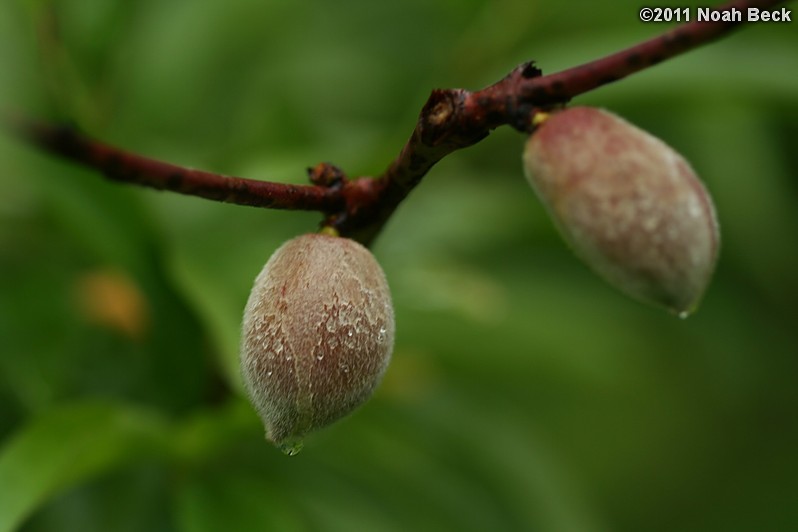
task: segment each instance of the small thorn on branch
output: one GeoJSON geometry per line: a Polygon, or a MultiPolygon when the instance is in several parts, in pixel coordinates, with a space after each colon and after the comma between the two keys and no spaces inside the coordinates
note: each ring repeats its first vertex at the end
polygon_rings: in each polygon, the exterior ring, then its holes
{"type": "Polygon", "coordinates": [[[514,72],[520,72],[521,77],[525,79],[530,79],[542,76],[542,70],[537,67],[535,61],[529,61],[519,66],[514,72]]]}

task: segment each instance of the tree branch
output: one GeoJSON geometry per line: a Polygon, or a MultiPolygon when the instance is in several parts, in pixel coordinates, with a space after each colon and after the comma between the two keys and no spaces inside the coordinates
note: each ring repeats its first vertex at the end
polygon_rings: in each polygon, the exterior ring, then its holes
{"type": "Polygon", "coordinates": [[[316,185],[293,185],[226,176],[179,166],[140,156],[92,139],[69,127],[60,127],[17,118],[9,120],[12,129],[22,138],[48,152],[101,172],[110,180],[128,183],[200,197],[217,201],[266,208],[334,212],[345,206],[339,188],[316,185]]]}
{"type": "MultiPolygon", "coordinates": [[[[365,177],[350,180],[337,168],[325,162],[307,171],[314,185],[299,186],[223,176],[148,159],[90,139],[71,129],[17,120],[14,128],[23,138],[49,152],[102,172],[111,179],[221,201],[259,207],[319,211],[326,215],[325,224],[334,227],[342,234],[369,245],[398,206],[436,163],[452,152],[472,145],[486,137],[496,127],[510,125],[521,131],[532,131],[530,121],[535,112],[561,106],[574,97],[642,70],[728,34],[741,22],[703,22],[693,21],[633,47],[579,66],[546,76],[531,62],[520,65],[502,80],[482,90],[473,92],[462,89],[434,90],[421,111],[416,127],[398,156],[378,178],[365,177]]],[[[781,4],[786,0],[735,0],[715,9],[745,11],[752,6],[763,9],[781,4]]]]}
{"type": "MultiPolygon", "coordinates": [[[[374,238],[399,204],[420,181],[433,165],[454,151],[470,146],[488,136],[491,130],[502,125],[510,125],[522,131],[531,131],[530,120],[536,110],[544,110],[563,105],[576,96],[618,80],[726,35],[743,23],[739,22],[702,22],[694,21],[675,28],[659,36],[611,55],[545,77],[533,62],[522,64],[502,80],[480,91],[472,92],[462,89],[434,90],[422,109],[415,129],[400,153],[381,176],[379,207],[369,212],[373,218],[349,217],[338,230],[368,244],[374,238]]],[[[750,7],[764,8],[776,6],[786,0],[733,0],[714,9],[746,11],[750,7]]]]}

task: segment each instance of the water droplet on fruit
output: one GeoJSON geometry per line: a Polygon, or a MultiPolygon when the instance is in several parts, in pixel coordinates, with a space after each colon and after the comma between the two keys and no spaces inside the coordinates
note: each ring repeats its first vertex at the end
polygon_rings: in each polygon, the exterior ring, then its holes
{"type": "Polygon", "coordinates": [[[302,449],[304,444],[302,440],[291,440],[281,444],[279,447],[284,454],[288,456],[294,456],[298,454],[302,449]]]}

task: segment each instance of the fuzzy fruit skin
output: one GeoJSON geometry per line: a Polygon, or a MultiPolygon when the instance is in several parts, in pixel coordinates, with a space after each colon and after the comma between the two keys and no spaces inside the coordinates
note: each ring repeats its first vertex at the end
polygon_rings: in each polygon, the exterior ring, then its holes
{"type": "Polygon", "coordinates": [[[713,274],[719,247],[719,229],[712,200],[693,170],[683,157],[660,140],[607,111],[588,107],[575,107],[551,114],[531,136],[526,145],[523,158],[526,177],[550,213],[564,238],[592,269],[623,292],[637,299],[663,306],[682,315],[695,309],[713,274]]]}
{"type": "Polygon", "coordinates": [[[365,247],[349,239],[321,234],[307,234],[292,239],[276,250],[256,279],[244,313],[241,352],[242,371],[246,388],[266,427],[267,438],[287,450],[309,432],[327,425],[349,413],[369,398],[386,370],[393,349],[395,328],[393,309],[388,285],[381,267],[365,247]]]}

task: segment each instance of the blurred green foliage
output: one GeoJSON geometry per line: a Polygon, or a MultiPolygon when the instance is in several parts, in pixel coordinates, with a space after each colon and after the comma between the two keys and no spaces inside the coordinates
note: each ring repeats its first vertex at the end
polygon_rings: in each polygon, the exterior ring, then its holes
{"type": "MultiPolygon", "coordinates": [[[[521,176],[521,136],[504,127],[486,141],[442,161],[396,215],[374,247],[395,294],[398,342],[390,370],[374,399],[354,415],[312,437],[299,457],[287,458],[265,442],[258,419],[241,395],[236,359],[240,317],[252,279],[282,240],[317,227],[318,215],[255,210],[104,182],[98,175],[54,160],[0,134],[0,530],[50,531],[393,530],[699,531],[798,530],[798,371],[798,32],[793,24],[754,24],[732,37],[580,98],[577,103],[606,106],[668,142],[690,159],[716,199],[724,241],[717,274],[700,311],[686,322],[623,298],[596,278],[564,246],[521,176]]],[[[353,175],[376,174],[398,153],[430,89],[437,87],[481,88],[530,58],[549,73],[595,58],[663,31],[667,25],[641,24],[632,3],[455,0],[388,2],[301,0],[23,1],[0,4],[0,107],[52,119],[69,119],[107,141],[168,161],[228,174],[303,183],[305,167],[330,159],[353,175]]]]}

